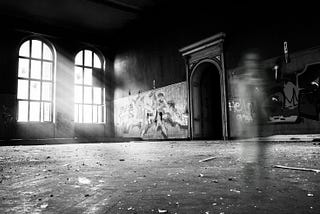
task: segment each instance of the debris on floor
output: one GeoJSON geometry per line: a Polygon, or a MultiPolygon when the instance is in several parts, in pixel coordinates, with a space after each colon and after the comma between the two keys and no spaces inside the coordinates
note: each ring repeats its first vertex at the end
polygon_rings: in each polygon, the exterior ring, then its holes
{"type": "Polygon", "coordinates": [[[158,213],[168,213],[168,210],[162,209],[158,209],[158,213]]]}
{"type": "Polygon", "coordinates": [[[206,159],[199,160],[199,162],[205,162],[210,161],[216,159],[216,157],[210,157],[208,158],[204,158],[206,159]]]}
{"type": "Polygon", "coordinates": [[[279,165],[275,165],[272,167],[277,168],[288,169],[293,170],[308,171],[313,172],[320,173],[320,169],[305,168],[293,167],[279,165]]]}
{"type": "Polygon", "coordinates": [[[78,180],[80,184],[89,184],[92,182],[90,180],[84,177],[79,177],[78,180]]]}
{"type": "Polygon", "coordinates": [[[234,192],[240,194],[240,191],[235,189],[230,189],[230,192],[234,192]]]}

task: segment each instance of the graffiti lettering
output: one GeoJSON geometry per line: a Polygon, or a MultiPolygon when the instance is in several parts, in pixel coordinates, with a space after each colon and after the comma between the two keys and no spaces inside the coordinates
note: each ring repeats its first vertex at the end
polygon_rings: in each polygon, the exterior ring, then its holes
{"type": "Polygon", "coordinates": [[[228,105],[229,107],[229,111],[234,115],[237,120],[238,121],[242,123],[252,123],[254,119],[254,116],[253,103],[244,99],[240,99],[234,99],[229,101],[228,105]]]}

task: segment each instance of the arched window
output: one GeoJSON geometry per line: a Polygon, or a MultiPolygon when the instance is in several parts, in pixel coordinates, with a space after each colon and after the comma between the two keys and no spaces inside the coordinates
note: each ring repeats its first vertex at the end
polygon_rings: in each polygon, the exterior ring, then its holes
{"type": "Polygon", "coordinates": [[[18,64],[18,88],[17,92],[18,108],[18,122],[53,122],[53,103],[54,81],[54,57],[55,59],[53,48],[43,41],[38,39],[31,39],[26,41],[20,46],[18,64]]]}
{"type": "Polygon", "coordinates": [[[75,86],[74,91],[75,107],[74,105],[75,121],[77,123],[104,123],[105,119],[105,97],[104,80],[103,61],[99,55],[95,52],[91,50],[82,50],[76,55],[75,60],[75,86]]]}

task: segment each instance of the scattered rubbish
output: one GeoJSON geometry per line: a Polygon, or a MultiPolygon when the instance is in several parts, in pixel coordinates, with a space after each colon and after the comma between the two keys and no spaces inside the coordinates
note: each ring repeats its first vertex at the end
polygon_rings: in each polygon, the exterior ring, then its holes
{"type": "Polygon", "coordinates": [[[308,193],[307,195],[308,197],[312,197],[315,196],[311,193],[308,193]]]}
{"type": "Polygon", "coordinates": [[[168,213],[168,210],[162,209],[158,209],[158,213],[168,213]]]}
{"type": "Polygon", "coordinates": [[[240,195],[240,191],[235,189],[230,189],[230,193],[231,192],[239,193],[240,195]]]}
{"type": "Polygon", "coordinates": [[[203,177],[204,175],[200,173],[198,177],[203,177]]]}
{"type": "Polygon", "coordinates": [[[126,209],[128,210],[134,210],[134,208],[133,207],[129,207],[129,208],[126,209]]]}
{"type": "Polygon", "coordinates": [[[125,161],[125,159],[119,159],[119,161],[125,161]]]}
{"type": "Polygon", "coordinates": [[[166,195],[169,197],[172,195],[168,194],[166,195]]]}
{"type": "Polygon", "coordinates": [[[320,173],[320,170],[318,169],[306,168],[292,167],[279,165],[275,165],[272,167],[276,168],[289,169],[293,170],[308,171],[313,172],[320,173]]]}
{"type": "Polygon", "coordinates": [[[200,162],[205,162],[210,161],[214,159],[216,159],[216,157],[211,157],[207,158],[204,159],[198,161],[200,162]]]}
{"type": "Polygon", "coordinates": [[[179,202],[174,203],[178,206],[179,206],[179,202]]]}
{"type": "Polygon", "coordinates": [[[212,206],[216,206],[218,204],[216,203],[212,203],[212,206]]]}
{"type": "Polygon", "coordinates": [[[84,177],[79,177],[78,179],[79,183],[84,184],[89,184],[92,182],[90,180],[84,177]]]}
{"type": "Polygon", "coordinates": [[[206,211],[205,214],[209,214],[209,211],[206,211]]]}
{"type": "Polygon", "coordinates": [[[44,205],[43,203],[40,207],[43,209],[45,209],[48,205],[46,202],[44,205]]]}

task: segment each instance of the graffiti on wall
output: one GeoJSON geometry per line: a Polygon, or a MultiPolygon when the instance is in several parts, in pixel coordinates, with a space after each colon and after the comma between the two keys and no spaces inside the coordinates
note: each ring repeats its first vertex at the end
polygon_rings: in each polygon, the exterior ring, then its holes
{"type": "Polygon", "coordinates": [[[234,98],[230,100],[229,101],[228,103],[229,111],[231,114],[238,122],[243,123],[253,123],[255,115],[254,107],[253,102],[246,99],[238,98],[234,98]]]}
{"type": "Polygon", "coordinates": [[[296,81],[285,80],[278,85],[277,85],[270,90],[267,97],[267,101],[264,107],[268,115],[268,122],[274,123],[291,122],[296,122],[298,118],[299,90],[296,81]]]}
{"type": "Polygon", "coordinates": [[[129,97],[117,99],[114,104],[115,112],[115,124],[116,134],[119,136],[150,138],[167,138],[186,137],[187,135],[188,121],[186,84],[183,82],[155,90],[153,90],[129,97]]]}
{"type": "Polygon", "coordinates": [[[313,64],[307,65],[303,71],[298,72],[294,75],[284,78],[275,86],[269,89],[267,99],[264,106],[268,115],[268,119],[270,123],[297,122],[299,117],[303,117],[315,120],[319,120],[320,100],[319,80],[320,78],[320,63],[313,64]]]}
{"type": "Polygon", "coordinates": [[[242,124],[265,123],[298,123],[302,117],[314,120],[319,120],[320,106],[320,63],[307,64],[304,69],[289,73],[283,74],[276,82],[272,81],[262,86],[258,84],[253,87],[244,84],[242,96],[239,90],[234,93],[239,96],[228,100],[228,105],[231,119],[242,124]]]}

